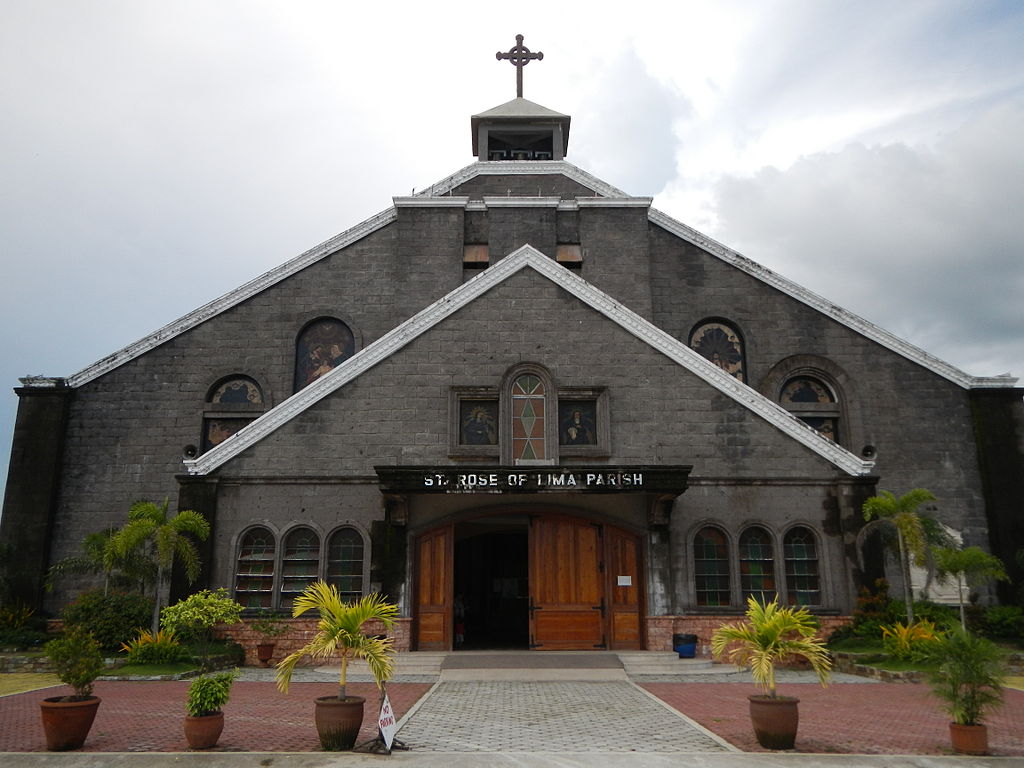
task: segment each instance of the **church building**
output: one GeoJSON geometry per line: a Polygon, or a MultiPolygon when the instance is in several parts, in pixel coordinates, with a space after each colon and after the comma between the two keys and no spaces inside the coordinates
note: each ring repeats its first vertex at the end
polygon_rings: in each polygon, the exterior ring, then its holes
{"type": "Polygon", "coordinates": [[[225,587],[246,607],[285,612],[310,581],[325,578],[349,597],[381,591],[399,604],[401,648],[668,649],[671,633],[701,630],[742,613],[749,595],[805,606],[824,618],[849,616],[860,588],[882,573],[882,558],[858,545],[863,501],[881,490],[929,489],[938,498],[931,513],[973,545],[995,552],[1013,569],[1013,551],[1024,546],[1024,404],[1013,377],[975,378],[780,276],[569,162],[570,117],[522,98],[522,67],[534,57],[520,40],[508,54],[521,84],[518,97],[470,118],[472,163],[417,194],[395,197],[383,211],[70,377],[23,379],[1,531],[25,599],[55,613],[81,585],[42,591],[48,566],[79,551],[86,534],[123,525],[132,501],[171,499],[172,509],[195,509],[211,522],[200,586],[225,587]]]}

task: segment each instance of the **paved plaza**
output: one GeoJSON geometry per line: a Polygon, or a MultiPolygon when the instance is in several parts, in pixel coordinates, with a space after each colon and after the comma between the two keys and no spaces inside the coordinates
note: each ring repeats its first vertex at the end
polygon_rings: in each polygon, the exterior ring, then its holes
{"type": "MultiPolygon", "coordinates": [[[[399,737],[412,748],[388,757],[355,754],[333,755],[321,753],[313,723],[313,699],[336,691],[337,669],[299,669],[289,695],[276,691],[272,669],[245,668],[226,709],[226,726],[217,749],[202,753],[188,752],[180,729],[187,682],[97,682],[96,693],[104,699],[85,747],[76,753],[46,753],[39,720],[38,699],[66,691],[63,686],[0,697],[0,767],[53,768],[201,766],[205,768],[301,768],[367,765],[387,760],[419,768],[659,768],[684,764],[693,768],[804,768],[934,768],[980,766],[1024,766],[1024,691],[1007,690],[1006,705],[989,720],[992,758],[969,758],[950,755],[946,719],[924,685],[877,682],[840,673],[828,689],[820,688],[809,673],[781,671],[780,692],[801,698],[801,721],[796,751],[769,753],[755,744],[745,698],[756,691],[746,674],[722,665],[705,673],[628,676],[623,668],[606,663],[590,669],[550,668],[549,656],[533,670],[496,663],[492,670],[471,669],[463,659],[434,674],[399,675],[387,688],[400,723],[399,737]]],[[[365,676],[356,675],[349,692],[368,697],[361,742],[374,736],[377,692],[365,676]]]]}

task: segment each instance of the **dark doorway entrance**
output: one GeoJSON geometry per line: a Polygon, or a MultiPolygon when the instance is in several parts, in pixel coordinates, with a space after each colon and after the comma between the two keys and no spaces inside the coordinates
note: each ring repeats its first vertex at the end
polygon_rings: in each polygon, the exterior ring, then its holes
{"type": "Polygon", "coordinates": [[[485,517],[455,525],[454,563],[454,624],[453,645],[454,649],[524,649],[528,647],[529,615],[528,552],[528,519],[524,516],[485,517]],[[460,617],[460,597],[464,608],[464,616],[460,617]],[[459,636],[460,624],[463,628],[461,644],[459,636]]]}

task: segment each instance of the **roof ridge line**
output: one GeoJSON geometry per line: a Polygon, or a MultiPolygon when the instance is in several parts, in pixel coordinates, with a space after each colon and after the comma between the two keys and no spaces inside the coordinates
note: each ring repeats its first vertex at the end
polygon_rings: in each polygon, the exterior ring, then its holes
{"type": "Polygon", "coordinates": [[[862,460],[844,448],[828,440],[780,406],[723,371],[678,340],[526,243],[471,280],[461,285],[387,333],[352,357],[266,413],[200,457],[183,461],[189,475],[204,475],[218,468],[304,411],[402,348],[438,323],[525,267],[530,267],[701,379],[845,472],[855,476],[868,474],[875,463],[862,460]]]}
{"type": "Polygon", "coordinates": [[[824,314],[875,342],[966,389],[1012,387],[1019,379],[1011,376],[981,377],[974,376],[931,354],[891,332],[832,302],[812,291],[756,262],[657,209],[651,208],[648,215],[649,220],[774,288],[824,314]]]}
{"type": "Polygon", "coordinates": [[[99,360],[66,379],[68,386],[77,388],[93,380],[212,318],[309,266],[338,249],[358,240],[395,220],[397,213],[392,207],[378,213],[232,290],[121,349],[99,360]]]}

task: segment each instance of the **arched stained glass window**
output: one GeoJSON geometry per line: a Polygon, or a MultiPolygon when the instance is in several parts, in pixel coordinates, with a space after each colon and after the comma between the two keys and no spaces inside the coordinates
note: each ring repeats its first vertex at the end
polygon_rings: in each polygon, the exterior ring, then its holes
{"type": "Polygon", "coordinates": [[[700,606],[727,606],[731,604],[729,555],[726,535],[720,530],[713,527],[705,527],[698,532],[694,540],[694,578],[696,602],[700,606]]]}
{"type": "Polygon", "coordinates": [[[740,579],[744,606],[750,596],[762,603],[770,602],[776,595],[773,549],[772,538],[768,531],[763,528],[755,526],[745,530],[740,537],[739,549],[740,579]]]}
{"type": "Polygon", "coordinates": [[[348,326],[340,320],[333,318],[320,318],[308,324],[299,335],[296,345],[296,360],[294,386],[296,392],[332,370],[354,354],[354,336],[348,326]]]}
{"type": "Polygon", "coordinates": [[[220,381],[211,388],[207,402],[214,404],[238,404],[254,406],[262,406],[264,401],[262,392],[257,382],[246,376],[234,376],[220,381]]]}
{"type": "Polygon", "coordinates": [[[276,555],[276,539],[270,531],[262,527],[249,529],[242,538],[240,545],[236,571],[235,600],[246,608],[269,609],[272,605],[274,570],[276,555]]]}
{"type": "Polygon", "coordinates": [[[360,598],[363,594],[364,564],[364,542],[359,532],[352,528],[341,528],[329,538],[326,580],[330,583],[336,585],[343,599],[348,601],[360,598]]]}
{"type": "Polygon", "coordinates": [[[319,574],[320,538],[311,528],[301,527],[291,531],[285,538],[282,558],[281,577],[281,608],[290,608],[294,599],[305,590],[307,586],[317,580],[319,574]]]}
{"type": "Polygon", "coordinates": [[[746,367],[743,341],[735,328],[722,320],[706,320],[697,325],[691,332],[689,342],[691,348],[723,370],[741,381],[746,381],[746,367]]]}
{"type": "Polygon", "coordinates": [[[838,442],[840,433],[840,405],[834,390],[822,380],[812,376],[800,375],[787,380],[782,389],[779,400],[783,406],[823,436],[834,442],[838,442]]]}
{"type": "Polygon", "coordinates": [[[787,600],[790,605],[821,605],[819,566],[815,534],[808,528],[803,526],[797,526],[788,531],[784,538],[784,552],[787,594],[787,600]]]}
{"type": "Polygon", "coordinates": [[[209,389],[204,410],[202,440],[202,451],[207,451],[217,446],[257,418],[265,409],[264,394],[259,384],[252,378],[242,375],[235,375],[220,380],[209,389]]]}
{"type": "Polygon", "coordinates": [[[512,445],[513,459],[517,461],[533,461],[547,459],[545,432],[546,428],[545,415],[545,387],[540,377],[533,374],[526,374],[517,377],[513,382],[511,391],[512,411],[512,445]]]}

